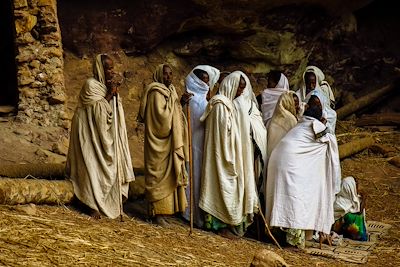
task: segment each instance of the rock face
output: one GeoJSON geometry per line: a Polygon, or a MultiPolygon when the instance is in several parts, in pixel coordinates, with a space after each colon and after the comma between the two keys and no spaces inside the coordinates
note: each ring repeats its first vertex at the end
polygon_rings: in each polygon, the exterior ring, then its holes
{"type": "Polygon", "coordinates": [[[60,114],[63,110],[63,105],[65,102],[65,89],[63,69],[63,53],[60,29],[58,23],[56,0],[14,0],[14,14],[15,20],[17,76],[19,93],[18,109],[17,120],[24,123],[31,123],[44,126],[57,126],[63,124],[60,114]]]}

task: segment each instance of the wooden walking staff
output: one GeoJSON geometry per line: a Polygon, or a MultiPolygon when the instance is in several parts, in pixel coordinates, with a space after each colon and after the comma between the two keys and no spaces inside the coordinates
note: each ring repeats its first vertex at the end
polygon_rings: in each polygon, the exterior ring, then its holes
{"type": "Polygon", "coordinates": [[[190,108],[190,104],[189,106],[190,98],[187,104],[186,103],[187,113],[188,128],[189,156],[189,176],[190,196],[190,207],[189,205],[190,213],[190,234],[192,234],[193,230],[193,218],[194,210],[193,203],[194,199],[193,192],[193,185],[194,187],[193,181],[193,177],[192,158],[192,138],[191,125],[190,108]]]}
{"type": "Polygon", "coordinates": [[[117,137],[119,136],[118,131],[118,103],[117,105],[118,98],[118,94],[113,95],[113,107],[114,117],[115,137],[115,150],[116,170],[116,175],[118,184],[119,194],[119,198],[120,218],[121,222],[123,222],[123,216],[122,197],[122,191],[119,171],[118,142],[119,138],[117,137]]]}

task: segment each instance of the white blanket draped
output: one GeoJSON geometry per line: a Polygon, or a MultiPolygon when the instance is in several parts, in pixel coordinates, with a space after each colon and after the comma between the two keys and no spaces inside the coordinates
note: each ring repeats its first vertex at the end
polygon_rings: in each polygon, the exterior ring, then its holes
{"type": "Polygon", "coordinates": [[[118,98],[118,119],[117,123],[118,131],[118,139],[115,138],[115,133],[114,122],[115,116],[110,104],[105,98],[107,90],[106,86],[98,80],[104,81],[104,72],[102,68],[99,64],[100,59],[98,56],[95,66],[95,77],[98,79],[91,78],[87,80],[81,91],[78,106],[72,120],[69,148],[66,167],[66,174],[73,183],[74,191],[77,198],[92,209],[100,212],[111,218],[117,218],[120,214],[120,187],[118,183],[118,177],[122,183],[121,190],[123,196],[128,197],[129,182],[134,181],[134,176],[128,144],[124,114],[121,98],[118,98]],[[117,139],[118,153],[116,156],[115,143],[117,139]],[[117,158],[118,160],[118,175],[117,172],[117,158]]]}
{"type": "Polygon", "coordinates": [[[267,88],[263,90],[262,95],[262,103],[261,108],[264,126],[268,127],[268,125],[267,125],[269,121],[273,115],[277,102],[282,93],[289,91],[289,83],[287,77],[282,73],[279,81],[275,88],[267,88]]]}
{"type": "MultiPolygon", "coordinates": [[[[207,72],[209,76],[210,89],[212,88],[219,78],[219,70],[211,66],[205,65],[200,65],[195,67],[185,79],[186,91],[193,94],[189,102],[190,114],[192,148],[193,188],[193,195],[194,199],[193,203],[194,211],[194,224],[199,227],[203,227],[204,216],[198,205],[200,196],[201,176],[204,141],[204,122],[200,122],[200,117],[205,111],[208,101],[206,100],[207,94],[209,90],[209,86],[197,77],[193,72],[194,69],[201,69],[207,72]]],[[[187,208],[183,216],[189,220],[190,218],[190,209],[187,208]]],[[[190,201],[190,185],[186,189],[186,195],[188,200],[190,201]]]]}
{"type": "Polygon", "coordinates": [[[336,196],[334,204],[334,215],[336,220],[343,216],[349,212],[354,213],[360,212],[361,198],[357,193],[356,184],[355,178],[350,176],[343,179],[342,180],[341,188],[340,192],[336,196]]]}
{"type": "Polygon", "coordinates": [[[334,135],[328,133],[317,139],[316,134],[323,132],[326,128],[324,124],[313,118],[305,116],[281,141],[272,153],[269,161],[266,191],[266,217],[271,226],[307,230],[314,230],[329,233],[334,220],[333,204],[337,193],[340,189],[340,166],[337,143],[334,135]]]}
{"type": "Polygon", "coordinates": [[[245,220],[252,219],[252,214],[258,210],[258,201],[255,192],[254,176],[250,179],[245,179],[242,166],[242,144],[247,144],[248,140],[243,138],[239,132],[239,127],[235,107],[232,101],[236,94],[240,79],[240,73],[234,72],[226,77],[222,82],[219,90],[219,94],[213,97],[208,104],[206,110],[200,120],[206,123],[205,132],[203,164],[201,187],[201,191],[199,205],[201,209],[219,219],[225,223],[231,225],[237,225],[245,220]]]}

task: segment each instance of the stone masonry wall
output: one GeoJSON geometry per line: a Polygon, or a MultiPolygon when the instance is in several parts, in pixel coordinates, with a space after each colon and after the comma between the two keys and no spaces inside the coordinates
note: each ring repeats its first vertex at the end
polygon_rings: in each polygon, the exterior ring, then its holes
{"type": "Polygon", "coordinates": [[[64,105],[66,99],[65,94],[65,86],[63,70],[63,53],[61,35],[57,14],[57,4],[56,0],[14,0],[14,10],[16,39],[16,56],[19,98],[17,120],[24,123],[36,124],[43,126],[67,126],[64,105]]]}

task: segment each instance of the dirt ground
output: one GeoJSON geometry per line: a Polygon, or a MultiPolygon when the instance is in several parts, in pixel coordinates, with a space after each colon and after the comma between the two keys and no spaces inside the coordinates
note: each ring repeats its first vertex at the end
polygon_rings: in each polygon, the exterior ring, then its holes
{"type": "MultiPolygon", "coordinates": [[[[266,248],[276,252],[284,258],[288,264],[295,266],[357,266],[346,262],[310,255],[288,248],[281,251],[269,243],[262,243],[253,239],[231,240],[200,230],[195,230],[191,236],[188,235],[188,226],[175,219],[171,219],[171,228],[162,228],[138,217],[125,218],[124,222],[106,219],[94,220],[76,210],[71,206],[0,206],[0,266],[55,266],[87,265],[110,266],[248,266],[256,252],[260,249],[266,248]]],[[[384,236],[368,259],[366,266],[397,266],[400,261],[400,169],[388,163],[388,158],[365,149],[365,151],[342,161],[342,169],[343,177],[349,175],[356,177],[360,189],[367,194],[367,219],[388,223],[393,226],[388,235],[384,236]]],[[[3,163],[30,163],[64,161],[65,157],[51,151],[54,144],[65,137],[65,132],[59,129],[42,129],[10,122],[0,122],[0,158],[3,163]]],[[[400,131],[383,132],[367,130],[368,133],[375,137],[378,143],[385,144],[395,148],[400,155],[400,131]]],[[[337,127],[339,144],[358,137],[366,129],[356,129],[349,123],[340,122],[337,127]],[[349,131],[351,135],[340,135],[349,131]]]]}
{"type": "MultiPolygon", "coordinates": [[[[208,232],[197,230],[189,237],[188,226],[179,221],[172,219],[171,228],[161,228],[137,216],[126,218],[124,222],[106,219],[94,220],[76,210],[71,206],[0,206],[0,266],[64,266],[79,265],[102,266],[249,266],[255,253],[260,249],[267,248],[281,255],[288,264],[295,266],[357,266],[347,262],[309,255],[297,250],[286,248],[282,251],[270,243],[262,243],[253,239],[229,240],[208,232]]],[[[367,219],[392,224],[391,230],[379,243],[369,258],[366,266],[398,266],[400,261],[400,169],[388,163],[389,158],[367,150],[342,161],[342,177],[352,175],[357,179],[360,190],[367,194],[367,219]]],[[[62,128],[38,127],[17,123],[10,117],[0,119],[0,160],[1,164],[20,163],[65,163],[68,146],[68,130],[62,128]]],[[[134,167],[143,167],[143,126],[136,121],[140,92],[151,79],[151,72],[128,66],[145,66],[149,69],[154,68],[160,61],[161,55],[152,55],[131,59],[120,57],[118,63],[119,68],[127,70],[125,87],[121,91],[124,102],[129,141],[134,167]]],[[[90,76],[91,65],[90,60],[81,60],[67,53],[65,66],[68,100],[66,113],[72,118],[78,94],[84,80],[90,76]]],[[[352,122],[339,122],[337,126],[338,142],[343,143],[362,136],[359,132],[366,132],[374,137],[377,143],[389,145],[395,149],[395,154],[400,155],[400,132],[388,129],[383,132],[373,129],[365,129],[355,128],[352,122]]],[[[181,71],[191,69],[186,63],[176,62],[172,59],[181,71]]],[[[183,79],[176,82],[182,89],[183,79]]],[[[185,77],[180,72],[178,77],[185,77]]],[[[126,209],[128,215],[133,213],[126,209]]]]}

